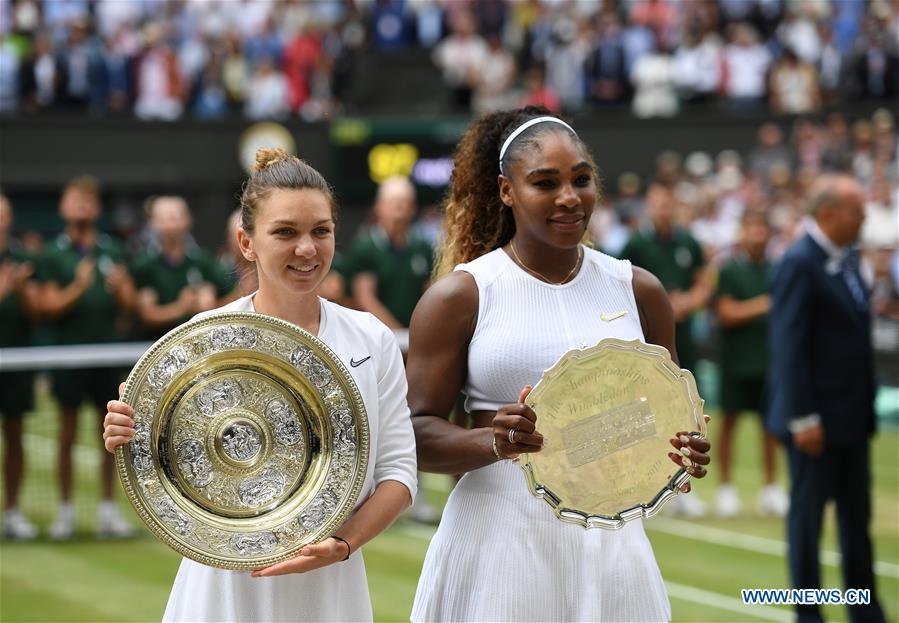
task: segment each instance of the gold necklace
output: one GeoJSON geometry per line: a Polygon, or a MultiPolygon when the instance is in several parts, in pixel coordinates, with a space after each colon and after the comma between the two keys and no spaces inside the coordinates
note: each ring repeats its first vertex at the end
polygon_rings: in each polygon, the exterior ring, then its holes
{"type": "Polygon", "coordinates": [[[583,255],[582,248],[578,245],[578,257],[576,262],[573,267],[565,277],[561,281],[557,282],[550,279],[538,272],[526,266],[519,256],[512,241],[509,243],[513,258],[518,265],[527,272],[534,276],[539,278],[544,281],[554,285],[562,285],[568,281],[580,266],[583,255]]]}

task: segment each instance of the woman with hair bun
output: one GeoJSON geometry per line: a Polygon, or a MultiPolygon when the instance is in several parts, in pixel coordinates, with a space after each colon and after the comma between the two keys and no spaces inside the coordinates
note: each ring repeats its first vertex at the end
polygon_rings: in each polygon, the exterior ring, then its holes
{"type": "MultiPolygon", "coordinates": [[[[319,297],[316,292],[329,270],[335,250],[336,203],[330,186],[316,170],[282,150],[259,149],[253,175],[245,184],[241,201],[241,226],[236,234],[242,255],[257,267],[258,290],[215,311],[259,312],[291,322],[323,340],[345,364],[356,382],[365,404],[372,440],[367,475],[354,513],[334,536],[303,548],[296,557],[250,573],[215,569],[185,558],[181,563],[163,619],[169,621],[371,621],[372,611],[360,547],[388,527],[411,503],[417,485],[414,440],[406,399],[406,383],[401,352],[391,331],[371,314],[347,309],[319,297]]],[[[109,403],[103,435],[108,452],[130,441],[134,434],[132,407],[115,399],[109,403]]]]}
{"type": "MultiPolygon", "coordinates": [[[[475,121],[458,144],[446,215],[446,236],[437,271],[444,276],[424,294],[411,320],[407,373],[420,470],[450,474],[465,473],[448,500],[440,526],[428,549],[411,616],[413,621],[663,621],[671,618],[665,587],[641,521],[630,522],[619,531],[591,530],[558,521],[549,506],[534,500],[519,469],[509,460],[523,453],[539,452],[544,444],[536,414],[524,404],[531,385],[566,351],[610,337],[642,340],[666,347],[676,362],[673,312],[663,287],[650,273],[581,245],[598,193],[596,168],[588,149],[570,126],[541,107],[488,114],[475,121]],[[466,430],[446,420],[460,389],[466,396],[466,409],[472,413],[474,429],[466,430]],[[602,313],[618,316],[614,322],[601,321],[602,313]]],[[[674,435],[670,460],[700,478],[707,473],[709,442],[692,437],[686,446],[679,439],[686,431],[674,435]]]]}

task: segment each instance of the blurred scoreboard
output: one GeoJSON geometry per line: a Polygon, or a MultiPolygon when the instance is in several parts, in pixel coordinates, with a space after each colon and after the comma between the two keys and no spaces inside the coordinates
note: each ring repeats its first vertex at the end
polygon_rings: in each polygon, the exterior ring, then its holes
{"type": "Polygon", "coordinates": [[[453,152],[458,141],[469,123],[469,119],[398,120],[345,118],[333,122],[330,128],[333,180],[342,202],[370,202],[380,182],[394,175],[405,175],[414,182],[418,190],[420,205],[437,201],[443,196],[451,175],[453,152]]]}

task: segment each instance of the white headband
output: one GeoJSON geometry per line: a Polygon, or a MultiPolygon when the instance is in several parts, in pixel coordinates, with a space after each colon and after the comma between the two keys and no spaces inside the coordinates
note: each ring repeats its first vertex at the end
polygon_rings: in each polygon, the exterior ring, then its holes
{"type": "Polygon", "coordinates": [[[576,135],[577,134],[570,125],[558,118],[550,116],[542,116],[530,120],[524,123],[515,130],[504,142],[500,150],[499,161],[502,162],[504,155],[511,143],[522,133],[529,128],[539,123],[546,122],[553,122],[562,125],[576,135]]]}

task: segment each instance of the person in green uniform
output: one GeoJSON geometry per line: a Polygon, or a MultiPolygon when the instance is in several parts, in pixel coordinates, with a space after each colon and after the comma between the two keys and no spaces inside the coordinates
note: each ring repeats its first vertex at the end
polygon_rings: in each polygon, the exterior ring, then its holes
{"type": "MultiPolygon", "coordinates": [[[[693,314],[707,305],[710,294],[703,253],[699,244],[690,232],[674,223],[675,196],[670,186],[655,182],[647,188],[646,199],[647,221],[632,234],[621,253],[621,257],[654,274],[666,289],[674,312],[676,349],[681,367],[695,373],[698,356],[690,325],[693,314]]],[[[673,512],[693,517],[700,517],[706,514],[705,504],[695,496],[678,496],[669,506],[673,512]]]]}
{"type": "MultiPolygon", "coordinates": [[[[60,214],[65,224],[64,231],[55,241],[47,246],[38,263],[37,277],[40,282],[40,313],[50,324],[55,343],[63,345],[118,342],[123,337],[119,327],[123,315],[132,311],[134,304],[134,286],[125,266],[125,255],[121,245],[96,229],[96,224],[101,212],[99,185],[91,178],[76,178],[64,187],[60,202],[60,214]]],[[[101,368],[56,370],[53,374],[53,392],[61,408],[59,471],[62,504],[50,530],[50,537],[58,539],[69,539],[74,533],[74,516],[71,504],[72,482],[72,450],[76,434],[78,409],[85,399],[103,415],[107,397],[114,394],[125,372],[117,368],[101,368]]],[[[104,452],[101,462],[102,501],[98,510],[98,534],[102,536],[125,536],[131,533],[131,527],[121,516],[112,500],[114,465],[113,458],[104,452]]]]}
{"type": "MultiPolygon", "coordinates": [[[[721,398],[724,416],[718,444],[720,458],[721,484],[716,497],[716,511],[719,516],[730,517],[740,514],[741,504],[736,488],[732,482],[733,439],[737,415],[750,410],[762,417],[769,357],[768,346],[768,316],[770,312],[770,299],[768,292],[770,265],[766,258],[766,249],[771,233],[765,213],[757,211],[746,211],[742,219],[739,245],[736,252],[720,269],[714,309],[720,330],[721,398]]],[[[759,509],[762,514],[784,516],[788,507],[788,496],[776,481],[776,462],[777,440],[765,431],[763,447],[765,485],[759,497],[759,509]]]]}
{"type": "MultiPolygon", "coordinates": [[[[433,249],[427,241],[413,234],[411,226],[417,210],[415,187],[406,176],[394,176],[383,181],[379,186],[373,208],[374,222],[358,234],[350,248],[346,270],[349,275],[352,296],[359,308],[372,314],[393,330],[407,329],[415,306],[429,283],[433,262],[433,249]]],[[[439,514],[428,502],[424,493],[419,493],[408,513],[415,520],[431,524],[439,518],[439,514]]]]}
{"type": "MultiPolygon", "coordinates": [[[[29,371],[0,371],[0,418],[2,418],[4,443],[4,504],[3,537],[18,540],[29,540],[36,537],[37,532],[35,528],[18,507],[18,496],[24,473],[24,452],[22,443],[23,415],[33,408],[33,373],[29,371]]],[[[30,346],[31,324],[36,315],[36,284],[31,280],[34,270],[33,258],[11,238],[13,218],[12,207],[7,197],[0,193],[0,348],[30,346]]]]}
{"type": "Polygon", "coordinates": [[[414,187],[407,177],[396,176],[386,179],[379,187],[373,210],[374,222],[358,234],[351,247],[347,260],[353,297],[362,310],[370,312],[392,329],[407,329],[414,308],[429,282],[432,264],[433,250],[427,241],[412,235],[410,227],[416,212],[416,197],[414,187]]]}
{"type": "Polygon", "coordinates": [[[234,288],[234,283],[229,281],[227,273],[211,254],[196,246],[188,236],[193,222],[188,206],[183,198],[175,196],[158,196],[151,201],[149,209],[150,225],[154,235],[154,246],[134,262],[132,270],[137,288],[137,311],[144,339],[156,340],[169,330],[187,321],[196,314],[219,307],[234,288]]]}

